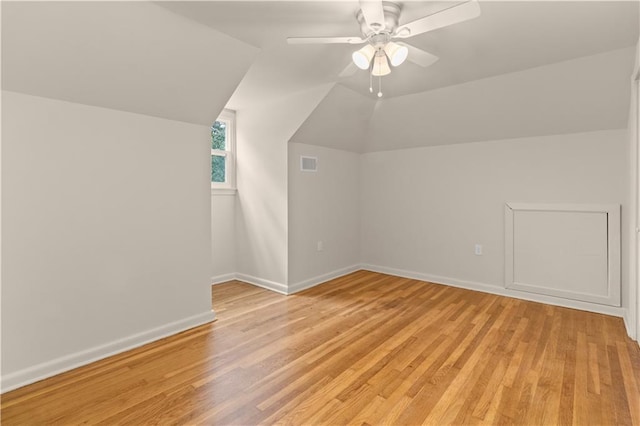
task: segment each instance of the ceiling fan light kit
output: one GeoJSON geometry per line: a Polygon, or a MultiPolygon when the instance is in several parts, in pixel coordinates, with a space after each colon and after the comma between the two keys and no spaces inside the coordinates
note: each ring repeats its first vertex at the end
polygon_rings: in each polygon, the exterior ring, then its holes
{"type": "Polygon", "coordinates": [[[383,51],[382,53],[378,52],[375,57],[373,63],[371,71],[371,75],[374,76],[379,77],[387,75],[391,73],[391,69],[390,69],[388,60],[386,56],[383,51]]]}
{"type": "Polygon", "coordinates": [[[357,68],[364,70],[369,70],[370,82],[370,92],[374,92],[371,84],[373,76],[379,77],[379,88],[377,96],[382,97],[381,84],[381,77],[391,73],[391,67],[397,67],[407,60],[424,67],[432,64],[438,59],[434,55],[410,45],[394,42],[393,39],[404,39],[433,30],[469,20],[481,15],[478,0],[463,0],[435,13],[405,24],[399,25],[401,5],[397,3],[379,0],[359,0],[360,9],[355,16],[360,26],[361,37],[296,37],[287,39],[289,44],[315,44],[338,43],[359,44],[366,43],[366,45],[352,54],[352,59],[357,68]]]}
{"type": "Polygon", "coordinates": [[[407,59],[408,53],[408,48],[391,41],[377,42],[376,45],[368,44],[352,54],[352,58],[355,65],[362,70],[370,69],[374,76],[390,74],[390,69],[386,72],[390,65],[395,67],[400,65],[407,59]],[[380,74],[380,67],[383,67],[381,57],[385,57],[385,73],[380,74]]]}
{"type": "Polygon", "coordinates": [[[392,41],[390,41],[384,46],[384,50],[390,61],[392,66],[396,67],[400,65],[407,59],[408,55],[408,47],[400,45],[392,41]]]}
{"type": "Polygon", "coordinates": [[[363,70],[369,69],[371,63],[376,53],[375,49],[372,45],[368,44],[352,54],[352,59],[355,65],[359,68],[363,70]]]}

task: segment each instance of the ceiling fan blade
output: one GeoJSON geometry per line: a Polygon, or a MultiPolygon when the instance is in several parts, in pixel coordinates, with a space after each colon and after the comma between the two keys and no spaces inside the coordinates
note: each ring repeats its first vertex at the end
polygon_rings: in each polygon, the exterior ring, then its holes
{"type": "Polygon", "coordinates": [[[355,36],[353,37],[291,37],[287,38],[287,43],[290,44],[356,44],[360,44],[366,41],[360,37],[355,36]]]}
{"type": "Polygon", "coordinates": [[[408,53],[407,60],[412,62],[423,67],[428,67],[440,59],[437,56],[418,48],[406,43],[399,42],[397,43],[408,48],[408,53]]]}
{"type": "Polygon", "coordinates": [[[384,11],[383,7],[382,0],[359,0],[360,7],[365,20],[367,24],[373,31],[377,32],[381,30],[385,29],[385,22],[384,11]]]}
{"type": "Polygon", "coordinates": [[[480,8],[477,0],[468,0],[433,14],[419,19],[399,27],[396,31],[394,37],[402,38],[406,38],[437,29],[475,18],[480,15],[480,8]]]}
{"type": "Polygon", "coordinates": [[[339,75],[339,77],[343,78],[345,77],[349,77],[353,75],[357,72],[358,68],[356,66],[353,62],[350,62],[339,75]]]}

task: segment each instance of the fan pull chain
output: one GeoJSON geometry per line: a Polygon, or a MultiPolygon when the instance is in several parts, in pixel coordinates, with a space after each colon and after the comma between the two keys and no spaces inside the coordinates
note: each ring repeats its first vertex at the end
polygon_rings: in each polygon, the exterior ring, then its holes
{"type": "Polygon", "coordinates": [[[377,95],[380,99],[383,95],[382,92],[382,90],[381,75],[380,77],[379,75],[379,90],[377,94],[377,95]]]}
{"type": "Polygon", "coordinates": [[[371,70],[369,74],[370,76],[370,84],[369,89],[370,93],[373,93],[372,78],[372,73],[371,70]]]}

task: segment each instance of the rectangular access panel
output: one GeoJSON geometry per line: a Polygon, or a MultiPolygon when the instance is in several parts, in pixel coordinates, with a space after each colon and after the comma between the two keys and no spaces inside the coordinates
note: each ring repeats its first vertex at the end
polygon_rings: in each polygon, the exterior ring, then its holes
{"type": "Polygon", "coordinates": [[[505,287],[512,289],[582,301],[620,307],[620,205],[507,203],[505,207],[505,287]]]}

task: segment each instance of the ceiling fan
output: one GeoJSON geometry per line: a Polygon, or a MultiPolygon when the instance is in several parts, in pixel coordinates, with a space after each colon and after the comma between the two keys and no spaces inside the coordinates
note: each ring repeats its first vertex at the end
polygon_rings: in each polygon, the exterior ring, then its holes
{"type": "MultiPolygon", "coordinates": [[[[340,74],[341,78],[355,74],[358,68],[370,71],[370,92],[373,92],[372,77],[381,77],[390,73],[392,67],[396,67],[408,60],[421,66],[427,67],[436,62],[439,57],[406,43],[393,41],[399,39],[406,39],[416,35],[472,19],[480,15],[480,8],[477,0],[464,0],[451,5],[437,12],[405,24],[399,25],[399,19],[401,11],[401,4],[393,2],[378,0],[359,0],[360,10],[355,14],[360,27],[361,36],[341,37],[291,37],[286,39],[289,44],[367,44],[352,54],[353,63],[348,65],[340,74]]],[[[381,83],[379,78],[378,98],[382,96],[381,83]]]]}

